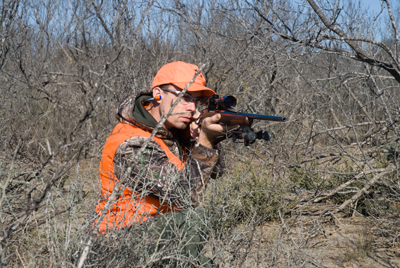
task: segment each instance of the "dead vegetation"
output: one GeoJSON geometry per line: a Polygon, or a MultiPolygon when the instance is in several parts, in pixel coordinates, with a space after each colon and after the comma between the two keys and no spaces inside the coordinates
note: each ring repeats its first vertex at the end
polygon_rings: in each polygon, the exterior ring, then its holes
{"type": "Polygon", "coordinates": [[[256,122],[255,129],[270,130],[271,142],[258,141],[250,147],[224,140],[229,167],[223,177],[209,185],[208,193],[202,205],[209,214],[210,237],[205,253],[222,267],[400,267],[399,241],[400,185],[398,172],[400,99],[398,94],[400,73],[398,28],[400,7],[396,1],[382,0],[382,11],[365,10],[362,1],[146,1],[101,1],[7,0],[0,3],[0,135],[0,267],[87,267],[92,266],[149,267],[174,260],[185,266],[194,262],[180,258],[179,247],[165,247],[156,254],[150,253],[154,240],[139,226],[90,241],[98,194],[97,175],[98,163],[104,141],[116,122],[114,117],[115,107],[126,95],[149,88],[156,71],[167,62],[181,60],[205,66],[203,71],[209,86],[222,95],[229,94],[237,97],[240,110],[256,113],[287,116],[287,123],[256,122]]]}

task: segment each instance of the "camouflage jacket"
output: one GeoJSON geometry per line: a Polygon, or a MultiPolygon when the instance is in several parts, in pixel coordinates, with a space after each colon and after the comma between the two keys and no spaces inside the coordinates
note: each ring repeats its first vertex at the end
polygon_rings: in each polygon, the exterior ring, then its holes
{"type": "MultiPolygon", "coordinates": [[[[186,158],[185,167],[180,171],[173,164],[169,162],[168,157],[157,142],[151,140],[139,158],[135,157],[138,152],[147,138],[143,137],[133,137],[127,140],[120,145],[117,150],[114,157],[114,170],[115,174],[119,179],[123,178],[125,186],[143,195],[152,195],[158,197],[163,201],[181,208],[186,208],[190,206],[197,206],[201,200],[210,178],[214,179],[221,174],[225,167],[224,156],[221,145],[217,145],[216,149],[207,148],[200,144],[189,140],[188,134],[186,140],[179,131],[172,132],[162,128],[157,131],[156,136],[162,139],[171,151],[180,159],[186,158]]],[[[131,124],[136,126],[151,133],[154,129],[155,120],[143,107],[140,98],[141,95],[152,96],[147,92],[142,92],[136,95],[131,95],[124,99],[117,109],[117,117],[120,122],[131,124]],[[149,119],[150,116],[149,124],[142,117],[149,119]],[[139,113],[137,108],[141,108],[139,113]]]]}

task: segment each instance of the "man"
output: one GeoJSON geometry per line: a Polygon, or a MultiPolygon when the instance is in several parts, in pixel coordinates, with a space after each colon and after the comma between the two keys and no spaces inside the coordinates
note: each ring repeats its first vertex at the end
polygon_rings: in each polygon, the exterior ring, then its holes
{"type": "Polygon", "coordinates": [[[210,177],[215,179],[224,167],[223,153],[218,141],[223,133],[232,128],[218,124],[220,118],[219,114],[203,119],[200,128],[193,121],[200,115],[196,110],[197,100],[211,96],[216,93],[205,86],[206,81],[201,73],[196,78],[166,121],[146,147],[142,155],[137,156],[138,151],[150,136],[159,121],[169,111],[181,92],[198,71],[198,66],[179,61],[165,65],[159,70],[152,83],[152,90],[129,96],[121,103],[117,110],[118,123],[107,140],[103,151],[100,167],[101,198],[95,210],[100,214],[107,213],[100,225],[100,234],[115,228],[120,229],[155,218],[163,239],[170,239],[174,236],[184,236],[188,243],[181,251],[189,258],[197,258],[200,264],[205,266],[211,263],[200,254],[207,236],[204,211],[196,208],[203,195],[210,177]],[[115,185],[118,180],[123,180],[121,192],[110,211],[103,211],[115,185]],[[190,142],[191,136],[196,142],[190,142]]]}

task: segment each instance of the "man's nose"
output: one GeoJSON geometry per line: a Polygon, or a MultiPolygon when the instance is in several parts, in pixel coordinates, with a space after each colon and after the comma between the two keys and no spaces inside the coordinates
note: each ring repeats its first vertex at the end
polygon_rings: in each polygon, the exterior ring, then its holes
{"type": "Polygon", "coordinates": [[[189,102],[191,103],[187,104],[186,109],[189,111],[195,111],[196,110],[196,106],[195,102],[191,101],[193,102],[189,102]]]}

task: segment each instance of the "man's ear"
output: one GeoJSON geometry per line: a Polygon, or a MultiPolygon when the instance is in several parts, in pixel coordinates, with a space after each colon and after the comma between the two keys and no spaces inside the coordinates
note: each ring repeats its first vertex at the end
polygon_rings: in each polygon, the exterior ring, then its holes
{"type": "Polygon", "coordinates": [[[154,87],[153,90],[153,98],[156,98],[157,96],[161,96],[161,90],[162,92],[161,88],[157,87],[154,87]]]}

